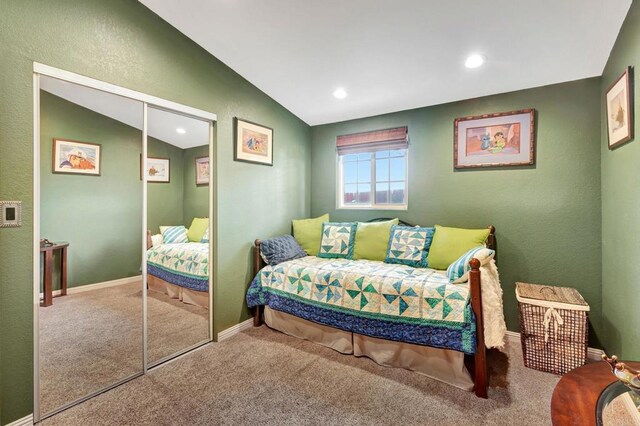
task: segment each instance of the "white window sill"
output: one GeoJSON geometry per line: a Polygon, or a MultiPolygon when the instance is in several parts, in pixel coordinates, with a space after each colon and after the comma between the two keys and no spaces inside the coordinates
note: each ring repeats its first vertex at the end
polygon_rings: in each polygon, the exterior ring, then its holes
{"type": "Polygon", "coordinates": [[[387,210],[394,211],[408,211],[408,205],[385,205],[367,206],[355,205],[353,206],[338,206],[336,210],[370,210],[383,211],[387,210]]]}

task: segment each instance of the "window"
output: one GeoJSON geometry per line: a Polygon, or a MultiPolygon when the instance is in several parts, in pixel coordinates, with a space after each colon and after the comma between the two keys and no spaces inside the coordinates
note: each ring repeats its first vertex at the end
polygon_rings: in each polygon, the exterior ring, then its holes
{"type": "Polygon", "coordinates": [[[400,140],[395,133],[395,139],[383,139],[379,137],[373,142],[364,135],[378,134],[392,130],[373,132],[368,134],[348,135],[352,143],[356,135],[361,142],[348,144],[338,138],[338,208],[406,209],[408,204],[407,183],[407,153],[406,128],[401,128],[403,132],[400,140]]]}

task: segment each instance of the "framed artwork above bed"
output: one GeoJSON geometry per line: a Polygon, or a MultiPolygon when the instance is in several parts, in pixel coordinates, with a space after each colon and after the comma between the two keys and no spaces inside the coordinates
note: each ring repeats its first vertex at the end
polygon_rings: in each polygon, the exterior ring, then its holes
{"type": "Polygon", "coordinates": [[[535,139],[535,109],[524,109],[515,111],[480,115],[458,118],[454,119],[454,169],[529,165],[534,165],[535,139]]]}

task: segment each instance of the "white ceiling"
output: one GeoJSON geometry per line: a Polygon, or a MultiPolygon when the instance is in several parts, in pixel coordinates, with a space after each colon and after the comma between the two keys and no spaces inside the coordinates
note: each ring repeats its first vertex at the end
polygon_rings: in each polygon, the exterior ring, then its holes
{"type": "Polygon", "coordinates": [[[393,0],[140,0],[142,3],[310,125],[328,123],[601,75],[613,44],[632,0],[393,0]],[[465,57],[475,52],[485,55],[487,60],[484,66],[471,70],[464,67],[465,57]],[[338,86],[346,89],[349,96],[341,101],[331,95],[338,86]]]}
{"type": "MultiPolygon", "coordinates": [[[[81,106],[135,128],[142,130],[143,126],[143,103],[116,95],[49,77],[42,76],[40,82],[41,89],[81,106]]],[[[206,122],[170,112],[149,107],[148,112],[148,132],[150,136],[183,149],[204,145],[208,145],[209,137],[209,127],[206,122]],[[176,128],[181,128],[185,130],[184,134],[177,133],[176,128]]]]}

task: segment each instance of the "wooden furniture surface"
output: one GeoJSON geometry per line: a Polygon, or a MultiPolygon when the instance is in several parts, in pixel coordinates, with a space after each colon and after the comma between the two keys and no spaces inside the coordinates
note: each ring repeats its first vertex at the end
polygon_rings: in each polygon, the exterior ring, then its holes
{"type": "MultiPolygon", "coordinates": [[[[469,281],[471,305],[476,318],[476,325],[477,345],[472,364],[474,381],[474,391],[476,395],[481,398],[488,398],[488,386],[489,380],[487,366],[487,350],[484,338],[483,313],[482,309],[480,261],[474,258],[470,262],[469,281]]],[[[266,264],[260,254],[260,245],[261,241],[257,239],[254,244],[253,261],[253,276],[255,277],[258,273],[266,264]]],[[[490,232],[486,242],[487,247],[495,251],[494,259],[497,258],[497,246],[494,226],[488,226],[490,232]]],[[[259,327],[262,323],[262,317],[265,306],[257,306],[253,308],[253,327],[259,327]]],[[[388,219],[384,218],[368,220],[371,222],[375,222],[388,219]]],[[[401,223],[407,225],[405,221],[401,223]]]]}
{"type": "Polygon", "coordinates": [[[70,243],[64,242],[59,242],[49,246],[40,246],[40,252],[44,254],[44,263],[43,274],[44,276],[43,291],[44,296],[40,306],[47,307],[52,305],[53,293],[53,260],[54,252],[59,250],[61,253],[61,267],[60,271],[61,291],[61,296],[65,296],[67,293],[67,250],[70,243]]]}
{"type": "MultiPolygon", "coordinates": [[[[551,404],[552,424],[558,426],[588,426],[597,424],[597,408],[598,400],[603,391],[611,384],[617,381],[616,377],[612,374],[610,366],[604,362],[595,362],[575,369],[563,376],[554,389],[551,404]]],[[[640,362],[624,362],[629,366],[635,369],[640,369],[640,362]]]]}

